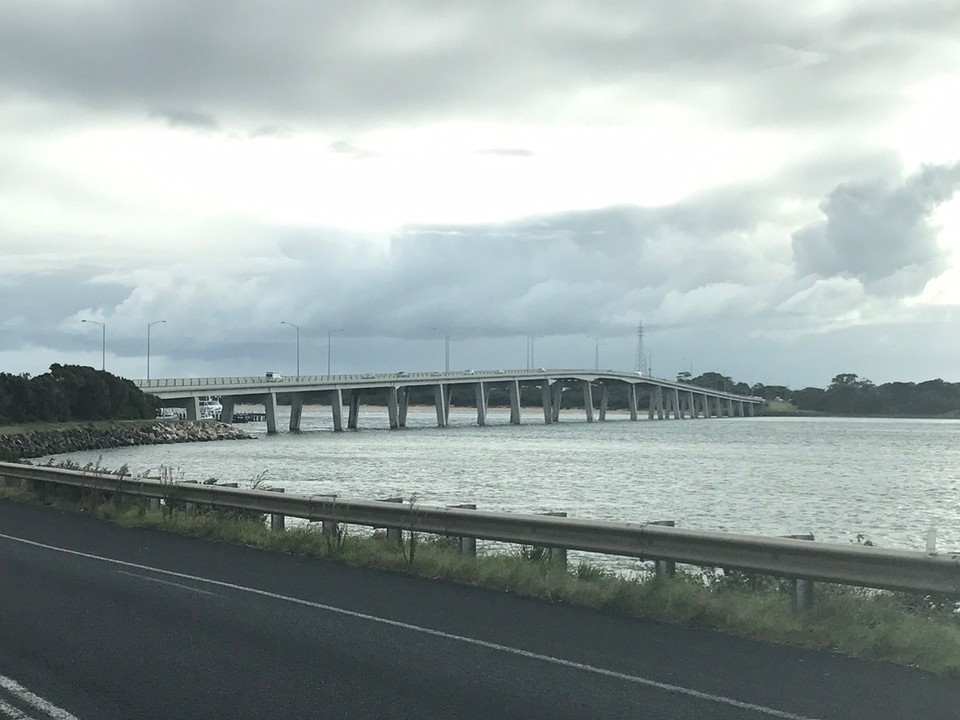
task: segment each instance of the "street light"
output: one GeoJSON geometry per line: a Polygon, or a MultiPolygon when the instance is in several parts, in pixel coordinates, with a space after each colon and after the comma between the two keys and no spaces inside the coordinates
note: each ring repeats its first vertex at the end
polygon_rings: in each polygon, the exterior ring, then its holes
{"type": "Polygon", "coordinates": [[[595,338],[595,370],[599,372],[599,349],[601,344],[601,340],[599,338],[595,338]]]}
{"type": "Polygon", "coordinates": [[[344,328],[334,329],[328,330],[327,357],[327,379],[331,378],[331,353],[332,335],[335,333],[344,331],[344,328]]]}
{"type": "Polygon", "coordinates": [[[100,326],[102,331],[102,371],[105,371],[105,322],[101,322],[99,321],[82,319],[81,322],[94,324],[100,326]]]}
{"type": "Polygon", "coordinates": [[[164,319],[147,323],[147,343],[146,366],[146,378],[149,384],[150,376],[151,341],[151,329],[153,325],[167,323],[164,319]]]}
{"type": "Polygon", "coordinates": [[[459,333],[451,333],[447,331],[436,327],[432,330],[444,334],[444,352],[445,362],[444,369],[445,373],[449,373],[449,356],[450,358],[449,349],[450,337],[457,335],[459,333]]]}
{"type": "Polygon", "coordinates": [[[529,351],[529,369],[533,370],[536,366],[535,359],[535,341],[543,337],[543,335],[528,335],[529,343],[530,346],[529,351]]]}
{"type": "Polygon", "coordinates": [[[300,375],[300,326],[286,321],[280,321],[281,323],[295,328],[296,332],[296,376],[299,381],[300,375]]]}

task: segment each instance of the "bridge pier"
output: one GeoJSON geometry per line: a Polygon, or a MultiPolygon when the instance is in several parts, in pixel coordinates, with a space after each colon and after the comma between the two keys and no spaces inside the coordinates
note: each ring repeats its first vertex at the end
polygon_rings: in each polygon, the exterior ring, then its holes
{"type": "Polygon", "coordinates": [[[733,403],[732,399],[727,398],[726,402],[727,408],[727,416],[733,419],[734,415],[734,410],[733,403]]]}
{"type": "Polygon", "coordinates": [[[510,423],[518,426],[521,422],[521,416],[520,412],[521,408],[520,399],[520,391],[519,382],[515,380],[510,383],[509,389],[511,410],[510,417],[510,423]]]}
{"type": "Polygon", "coordinates": [[[277,398],[275,393],[269,392],[264,397],[263,402],[265,410],[267,430],[267,434],[277,434],[277,398]]]}
{"type": "Polygon", "coordinates": [[[550,424],[552,421],[552,402],[551,383],[545,380],[541,386],[541,398],[545,424],[550,424]]]}
{"type": "Polygon", "coordinates": [[[477,415],[477,424],[482,427],[485,426],[487,403],[488,397],[484,382],[477,382],[475,388],[475,392],[477,415]]]}
{"type": "Polygon", "coordinates": [[[348,415],[348,429],[355,430],[358,428],[358,420],[360,401],[360,391],[355,389],[350,391],[348,415]]]}
{"type": "Polygon", "coordinates": [[[755,417],[755,403],[751,402],[746,404],[747,410],[747,417],[755,417]]]}
{"type": "Polygon", "coordinates": [[[342,391],[338,388],[331,391],[330,397],[333,427],[335,432],[343,432],[343,427],[342,411],[343,401],[342,391]]]}
{"type": "Polygon", "coordinates": [[[298,393],[291,395],[291,406],[289,422],[289,432],[299,432],[301,423],[303,404],[302,395],[298,393]]]}
{"type": "Polygon", "coordinates": [[[668,391],[668,395],[673,413],[673,419],[677,420],[682,419],[682,415],[680,407],[680,397],[678,389],[673,388],[668,391]]]}
{"type": "Polygon", "coordinates": [[[582,381],[582,387],[584,406],[586,417],[586,421],[591,424],[594,420],[594,413],[592,387],[591,381],[582,381]]]}
{"type": "Polygon", "coordinates": [[[709,401],[709,397],[705,394],[700,394],[699,399],[703,416],[706,419],[710,419],[711,415],[709,401]]]}
{"type": "Polygon", "coordinates": [[[652,387],[650,395],[649,410],[649,419],[654,419],[655,415],[657,419],[662,420],[664,419],[664,401],[663,390],[661,386],[657,385],[652,387]]]}
{"type": "Polygon", "coordinates": [[[632,383],[628,385],[628,403],[631,421],[638,421],[638,400],[637,385],[632,383]]]}
{"type": "Polygon", "coordinates": [[[437,422],[437,426],[441,428],[447,427],[449,420],[449,388],[441,384],[437,384],[434,388],[434,396],[437,422]]]}
{"type": "Polygon", "coordinates": [[[386,389],[387,406],[389,422],[389,427],[394,430],[399,428],[399,415],[398,390],[395,385],[386,389]]]}
{"type": "Polygon", "coordinates": [[[698,413],[694,395],[693,391],[688,391],[687,396],[688,394],[687,401],[691,419],[698,419],[698,413]]]}
{"type": "Polygon", "coordinates": [[[221,421],[229,424],[233,422],[234,411],[235,407],[235,399],[231,396],[221,396],[220,401],[222,406],[221,417],[221,421]]]}
{"type": "Polygon", "coordinates": [[[599,412],[599,421],[605,421],[609,402],[609,396],[607,384],[601,384],[601,392],[599,412]]]}
{"type": "Polygon", "coordinates": [[[400,427],[406,427],[407,416],[409,404],[409,388],[405,387],[398,390],[399,404],[399,414],[398,421],[400,427]]]}
{"type": "Polygon", "coordinates": [[[563,388],[562,384],[559,382],[555,382],[551,387],[551,404],[552,422],[559,422],[559,418],[560,414],[563,388]]]}
{"type": "Polygon", "coordinates": [[[199,397],[194,396],[186,400],[185,408],[186,410],[186,420],[196,421],[200,419],[200,412],[199,397]]]}

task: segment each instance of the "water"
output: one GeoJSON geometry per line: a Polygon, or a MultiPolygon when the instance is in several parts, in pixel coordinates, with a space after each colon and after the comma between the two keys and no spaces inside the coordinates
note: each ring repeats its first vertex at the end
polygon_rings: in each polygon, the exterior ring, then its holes
{"type": "Polygon", "coordinates": [[[389,431],[384,408],[363,408],[358,432],[333,433],[329,407],[304,407],[301,434],[266,435],[263,423],[243,425],[258,440],[135,447],[76,453],[55,457],[116,468],[126,463],[134,474],[164,466],[179,469],[187,479],[217,478],[247,485],[262,474],[268,483],[298,494],[338,493],[341,497],[368,499],[397,496],[437,505],[475,502],[480,509],[526,512],[566,511],[570,516],[638,522],[672,519],[681,527],[773,535],[813,532],[819,541],[856,542],[858,535],[880,546],[924,550],[930,527],[937,528],[937,550],[960,550],[960,421],[883,419],[761,418],[630,422],[625,415],[609,414],[607,422],[587,424],[577,411],[565,411],[560,424],[544,425],[540,410],[525,410],[521,427],[508,425],[508,412],[492,409],[485,428],[475,427],[475,411],[453,408],[450,428],[436,429],[434,409],[410,408],[407,430],[389,431]]]}

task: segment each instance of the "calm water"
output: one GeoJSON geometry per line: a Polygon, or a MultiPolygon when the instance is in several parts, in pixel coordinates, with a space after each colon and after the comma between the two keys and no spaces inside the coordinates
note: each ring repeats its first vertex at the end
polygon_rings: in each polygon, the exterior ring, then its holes
{"type": "Polygon", "coordinates": [[[763,534],[814,533],[818,540],[850,542],[860,533],[881,546],[923,549],[928,527],[938,528],[938,550],[960,550],[960,421],[775,418],[630,422],[624,415],[588,425],[576,411],[565,411],[560,424],[545,426],[539,410],[525,410],[523,426],[509,426],[507,412],[492,410],[486,428],[475,427],[475,411],[453,409],[449,429],[436,429],[433,409],[410,409],[407,430],[389,431],[383,408],[362,409],[359,432],[333,433],[328,408],[306,407],[300,434],[266,435],[263,423],[243,426],[258,439],[251,441],[152,446],[77,453],[63,456],[82,464],[96,460],[113,469],[125,463],[136,473],[165,466],[177,469],[188,479],[249,482],[264,473],[269,484],[300,494],[336,493],[346,498],[415,497],[424,504],[476,503],[482,509],[540,512],[562,510],[573,516],[634,521],[674,519],[679,526],[763,534]]]}

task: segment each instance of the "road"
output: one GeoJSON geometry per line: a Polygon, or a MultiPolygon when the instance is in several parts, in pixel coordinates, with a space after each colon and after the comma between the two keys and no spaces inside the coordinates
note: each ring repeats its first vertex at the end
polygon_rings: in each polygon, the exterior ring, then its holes
{"type": "Polygon", "coordinates": [[[960,682],[893,665],[845,658],[828,653],[776,646],[673,625],[511,596],[503,593],[210,542],[148,530],[126,530],[76,514],[0,501],[0,718],[78,720],[201,718],[537,718],[764,719],[811,720],[957,718],[960,705],[960,682]]]}

